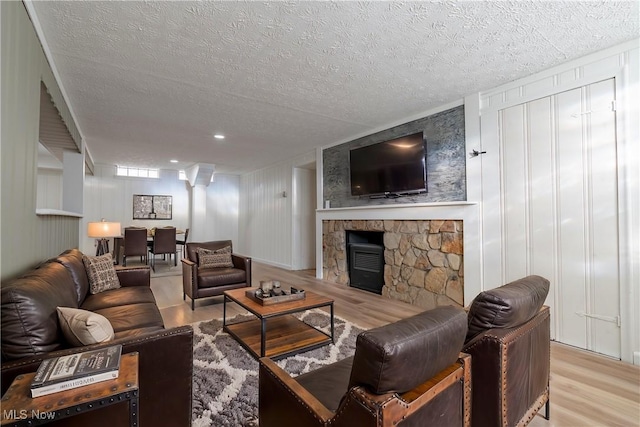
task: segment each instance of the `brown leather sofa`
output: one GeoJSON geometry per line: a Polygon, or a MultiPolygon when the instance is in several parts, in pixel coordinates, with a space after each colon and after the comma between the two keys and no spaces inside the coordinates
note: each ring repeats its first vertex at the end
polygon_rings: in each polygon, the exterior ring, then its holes
{"type": "Polygon", "coordinates": [[[195,307],[195,299],[222,295],[224,291],[239,288],[251,286],[251,258],[232,253],[231,256],[234,267],[216,268],[200,268],[197,253],[198,248],[217,250],[228,246],[232,248],[231,240],[224,241],[192,242],[186,244],[186,258],[182,260],[183,286],[183,300],[189,295],[192,311],[195,307]]]}
{"type": "MultiPolygon", "coordinates": [[[[72,249],[13,280],[1,285],[2,366],[1,386],[3,395],[17,375],[36,371],[42,359],[122,343],[124,353],[139,352],[139,371],[140,401],[139,424],[153,426],[191,426],[193,355],[192,351],[193,331],[190,326],[166,329],[150,287],[150,272],[148,267],[117,268],[117,274],[122,287],[93,295],[89,293],[89,285],[80,250],[72,249]],[[56,310],[58,306],[78,308],[95,312],[105,316],[114,327],[115,339],[107,343],[73,348],[66,342],[60,328],[56,310]]],[[[124,404],[116,404],[52,423],[51,425],[78,426],[105,426],[128,425],[128,407],[124,404]]]]}
{"type": "Polygon", "coordinates": [[[469,328],[462,352],[471,355],[473,392],[472,397],[472,425],[479,427],[501,426],[506,427],[527,425],[542,407],[546,405],[545,418],[549,419],[550,332],[550,319],[549,308],[543,305],[549,290],[549,280],[539,276],[529,276],[498,288],[483,292],[476,297],[470,307],[468,316],[469,328]]]}
{"type": "Polygon", "coordinates": [[[397,426],[403,427],[450,426],[468,426],[470,421],[470,361],[468,356],[460,353],[467,329],[467,316],[463,310],[455,307],[440,307],[397,322],[361,333],[357,338],[355,356],[293,378],[268,358],[261,358],[259,368],[259,427],[294,427],[315,426],[360,427],[397,426]]]}

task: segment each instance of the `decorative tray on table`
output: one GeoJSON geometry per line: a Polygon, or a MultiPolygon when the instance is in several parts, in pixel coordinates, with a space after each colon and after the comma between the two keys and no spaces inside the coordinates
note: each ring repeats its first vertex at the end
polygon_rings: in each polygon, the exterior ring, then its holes
{"type": "Polygon", "coordinates": [[[285,302],[304,299],[306,295],[304,290],[291,287],[289,291],[287,291],[281,288],[280,282],[276,281],[260,281],[260,287],[256,289],[251,289],[246,291],[246,296],[255,301],[263,305],[270,305],[285,302]]]}

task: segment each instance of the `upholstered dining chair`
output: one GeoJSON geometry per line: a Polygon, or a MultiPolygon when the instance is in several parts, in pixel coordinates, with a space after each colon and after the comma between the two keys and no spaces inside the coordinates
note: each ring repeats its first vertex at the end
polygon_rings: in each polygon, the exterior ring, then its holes
{"type": "Polygon", "coordinates": [[[181,254],[181,258],[186,258],[186,253],[185,251],[189,233],[189,228],[186,228],[183,239],[180,239],[176,240],[177,245],[181,248],[177,249],[180,250],[181,254]]]}
{"type": "Polygon", "coordinates": [[[123,262],[123,266],[126,266],[127,256],[140,256],[140,260],[148,264],[147,237],[147,232],[146,228],[130,227],[124,228],[124,241],[123,262]]]}
{"type": "Polygon", "coordinates": [[[176,245],[176,227],[164,227],[162,228],[156,228],[156,230],[153,234],[153,241],[149,249],[149,253],[151,253],[151,269],[156,272],[156,263],[155,261],[156,255],[169,255],[169,262],[171,262],[171,254],[173,254],[173,259],[174,265],[178,266],[178,251],[176,245]]]}
{"type": "Polygon", "coordinates": [[[152,254],[151,259],[151,266],[153,271],[155,271],[155,256],[160,254],[165,255],[169,255],[169,263],[171,260],[171,253],[174,257],[174,265],[177,266],[177,257],[176,234],[176,227],[165,227],[163,228],[157,228],[154,233],[153,240],[148,251],[152,254]]]}

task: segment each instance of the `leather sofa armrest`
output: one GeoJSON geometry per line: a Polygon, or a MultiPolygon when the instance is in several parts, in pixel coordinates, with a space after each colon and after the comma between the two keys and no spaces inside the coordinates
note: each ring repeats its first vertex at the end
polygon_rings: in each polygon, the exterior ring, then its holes
{"type": "Polygon", "coordinates": [[[236,254],[232,254],[232,260],[235,268],[241,269],[245,271],[246,276],[246,280],[247,286],[252,286],[252,276],[251,278],[252,263],[251,265],[252,259],[248,257],[236,254]]]}
{"type": "MultiPolygon", "coordinates": [[[[67,349],[36,356],[3,363],[1,381],[3,394],[17,375],[36,371],[42,360],[53,357],[110,346],[116,344],[123,344],[122,353],[139,352],[140,409],[139,420],[140,425],[191,427],[192,407],[193,345],[193,330],[191,326],[182,326],[133,337],[122,338],[110,342],[89,346],[67,349]],[[162,402],[161,406],[156,402],[162,402]]],[[[92,422],[84,425],[101,426],[118,425],[113,420],[109,420],[106,411],[95,411],[95,417],[91,418],[92,422]]]]}
{"type": "Polygon", "coordinates": [[[150,287],[150,267],[125,267],[117,266],[116,271],[121,286],[125,287],[134,286],[143,286],[150,287]]]}
{"type": "Polygon", "coordinates": [[[259,360],[259,415],[261,427],[289,427],[326,426],[334,414],[294,379],[269,358],[264,357],[259,360]]]}

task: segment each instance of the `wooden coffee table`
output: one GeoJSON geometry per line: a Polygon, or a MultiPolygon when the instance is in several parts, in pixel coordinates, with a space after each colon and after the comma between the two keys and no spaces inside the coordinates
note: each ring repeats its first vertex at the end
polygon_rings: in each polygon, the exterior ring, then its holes
{"type": "Polygon", "coordinates": [[[245,292],[252,288],[241,288],[224,292],[223,319],[223,330],[228,333],[235,339],[256,358],[267,356],[275,360],[290,356],[304,351],[314,349],[334,342],[334,312],[332,299],[307,291],[304,299],[273,304],[265,306],[246,296],[245,292]],[[329,335],[298,319],[291,314],[326,306],[330,307],[331,334],[329,335]],[[226,323],[226,309],[227,301],[233,301],[254,315],[256,319],[230,324],[226,323]]]}

